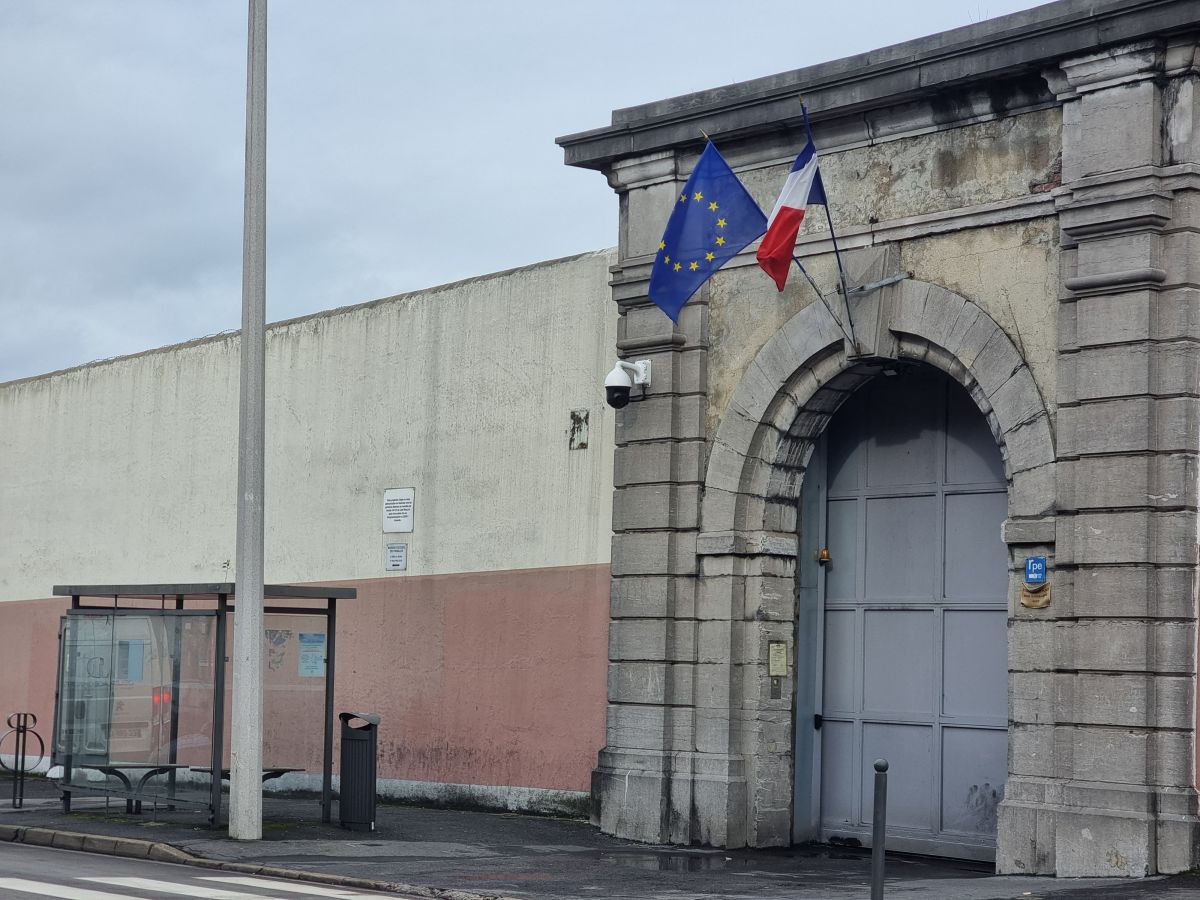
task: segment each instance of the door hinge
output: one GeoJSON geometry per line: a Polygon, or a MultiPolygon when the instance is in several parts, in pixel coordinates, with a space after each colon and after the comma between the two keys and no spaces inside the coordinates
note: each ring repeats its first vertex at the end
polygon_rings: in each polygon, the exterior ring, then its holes
{"type": "Polygon", "coordinates": [[[821,730],[823,722],[823,718],[820,713],[816,713],[813,717],[813,726],[815,730],[821,730]]]}

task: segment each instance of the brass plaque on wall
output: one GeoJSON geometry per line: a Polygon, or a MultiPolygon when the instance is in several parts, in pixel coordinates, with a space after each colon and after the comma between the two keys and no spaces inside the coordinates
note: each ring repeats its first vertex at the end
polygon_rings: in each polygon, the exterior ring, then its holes
{"type": "Polygon", "coordinates": [[[1022,584],[1020,601],[1022,606],[1033,609],[1040,609],[1047,608],[1051,601],[1051,587],[1049,582],[1036,585],[1022,584]]]}

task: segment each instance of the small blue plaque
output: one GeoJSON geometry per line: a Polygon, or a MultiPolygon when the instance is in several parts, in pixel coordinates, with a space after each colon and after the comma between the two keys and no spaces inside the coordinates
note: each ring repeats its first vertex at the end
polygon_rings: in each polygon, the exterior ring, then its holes
{"type": "Polygon", "coordinates": [[[1047,572],[1047,564],[1046,557],[1042,556],[1028,557],[1025,560],[1025,577],[1024,579],[1027,584],[1042,584],[1046,582],[1047,572]]]}

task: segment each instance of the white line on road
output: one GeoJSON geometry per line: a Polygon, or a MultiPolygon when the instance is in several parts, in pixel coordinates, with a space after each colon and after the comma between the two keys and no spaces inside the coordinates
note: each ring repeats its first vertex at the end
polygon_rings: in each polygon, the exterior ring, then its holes
{"type": "Polygon", "coordinates": [[[59,900],[129,900],[128,895],[98,891],[81,888],[74,888],[66,885],[46,883],[16,878],[0,878],[0,890],[5,890],[59,898],[59,900]]]}
{"type": "MultiPolygon", "coordinates": [[[[264,895],[202,887],[193,883],[175,883],[154,879],[134,877],[106,877],[85,877],[80,880],[137,891],[154,892],[180,895],[208,900],[262,900],[264,895]]],[[[102,900],[99,896],[95,898],[77,898],[77,900],[102,900]]],[[[104,894],[104,900],[111,900],[112,895],[104,894]]],[[[76,898],[67,898],[67,900],[76,900],[76,898]]]]}
{"type": "Polygon", "coordinates": [[[322,897],[337,898],[341,900],[367,900],[380,896],[376,893],[366,894],[349,890],[296,883],[285,883],[250,877],[218,876],[201,876],[201,880],[264,889],[322,897]]]}

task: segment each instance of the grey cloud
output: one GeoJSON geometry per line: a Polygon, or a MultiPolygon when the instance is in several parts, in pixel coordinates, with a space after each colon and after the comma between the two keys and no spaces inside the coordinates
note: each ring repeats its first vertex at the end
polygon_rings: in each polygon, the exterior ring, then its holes
{"type": "MultiPolygon", "coordinates": [[[[606,124],[612,109],[813,63],[1032,5],[1015,0],[972,11],[946,0],[881,10],[863,0],[823,8],[822,20],[801,21],[806,4],[776,0],[741,7],[705,0],[676,5],[614,0],[601,6],[541,3],[286,0],[271,4],[268,136],[268,317],[279,319],[614,244],[617,202],[600,175],[564,167],[553,137],[606,124]]],[[[246,4],[241,0],[37,0],[0,0],[0,316],[0,382],[228,329],[239,325],[246,4]]]]}

